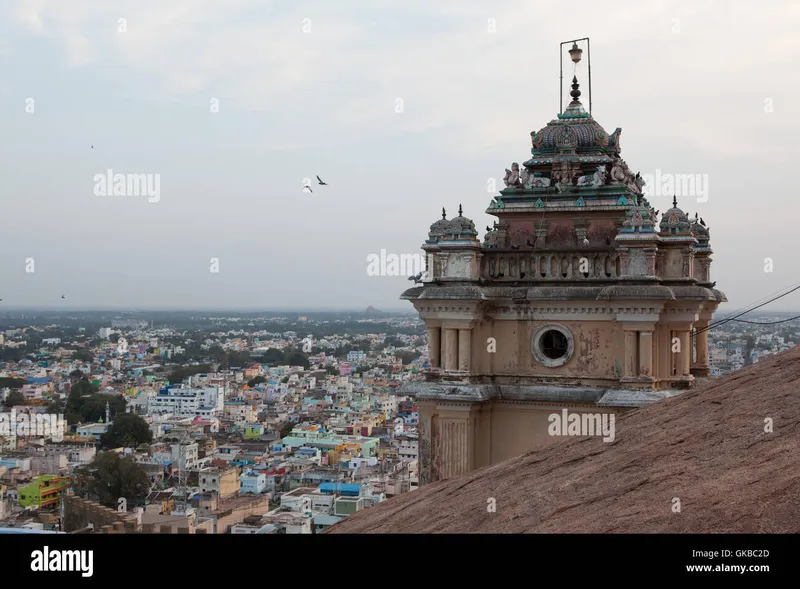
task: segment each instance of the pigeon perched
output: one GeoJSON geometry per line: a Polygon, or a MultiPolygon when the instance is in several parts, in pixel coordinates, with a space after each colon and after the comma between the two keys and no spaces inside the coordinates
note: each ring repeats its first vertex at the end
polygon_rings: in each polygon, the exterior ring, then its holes
{"type": "Polygon", "coordinates": [[[487,232],[491,232],[493,229],[488,226],[487,225],[486,230],[487,232]]]}
{"type": "Polygon", "coordinates": [[[520,249],[520,245],[510,245],[511,249],[518,250],[520,249]]]}
{"type": "Polygon", "coordinates": [[[425,272],[421,272],[416,275],[408,277],[408,280],[413,280],[415,284],[422,282],[421,278],[425,272]]]}
{"type": "Polygon", "coordinates": [[[526,245],[527,245],[532,248],[534,248],[536,247],[535,243],[531,242],[528,238],[528,240],[526,240],[526,245]]]}
{"type": "Polygon", "coordinates": [[[320,185],[327,185],[327,183],[326,183],[317,175],[316,177],[320,185]]]}
{"type": "Polygon", "coordinates": [[[588,239],[589,238],[584,237],[582,241],[583,246],[585,247],[589,247],[590,243],[588,239]]]}

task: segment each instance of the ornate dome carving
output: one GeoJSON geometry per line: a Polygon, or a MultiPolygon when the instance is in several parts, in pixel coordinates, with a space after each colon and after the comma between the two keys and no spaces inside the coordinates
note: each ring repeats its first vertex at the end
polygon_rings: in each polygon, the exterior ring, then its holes
{"type": "Polygon", "coordinates": [[[531,132],[534,153],[570,148],[578,149],[598,148],[604,151],[619,153],[619,136],[622,132],[620,127],[610,136],[602,126],[593,119],[578,99],[581,93],[578,87],[577,78],[573,77],[572,90],[571,94],[573,99],[564,112],[548,123],[548,125],[536,132],[531,132]]]}
{"type": "Polygon", "coordinates": [[[478,234],[473,221],[463,216],[462,208],[459,204],[459,215],[451,220],[446,220],[446,212],[444,208],[442,210],[442,218],[431,225],[429,233],[429,242],[448,240],[475,240],[478,234]]]}
{"type": "Polygon", "coordinates": [[[660,232],[663,234],[673,235],[680,234],[691,234],[691,224],[686,213],[683,212],[677,205],[677,200],[675,196],[673,199],[673,208],[669,209],[662,215],[662,219],[660,225],[660,232]]]}
{"type": "Polygon", "coordinates": [[[444,208],[442,210],[442,218],[433,223],[430,227],[429,236],[429,240],[436,241],[441,238],[445,236],[449,227],[449,222],[446,218],[446,212],[444,208]]]}

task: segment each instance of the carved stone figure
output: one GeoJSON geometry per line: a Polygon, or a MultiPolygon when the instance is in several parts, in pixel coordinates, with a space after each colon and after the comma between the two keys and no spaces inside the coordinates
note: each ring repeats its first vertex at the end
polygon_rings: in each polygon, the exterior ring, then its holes
{"type": "Polygon", "coordinates": [[[626,163],[622,160],[618,160],[612,167],[608,184],[617,185],[627,184],[630,172],[626,163]]]}
{"type": "Polygon", "coordinates": [[[578,180],[577,186],[590,186],[595,188],[605,184],[606,178],[606,170],[604,165],[599,165],[594,173],[582,176],[578,180]]]}
{"type": "Polygon", "coordinates": [[[532,132],[531,134],[532,140],[532,148],[536,150],[541,149],[543,142],[543,134],[541,131],[536,133],[532,132]]]}
{"type": "Polygon", "coordinates": [[[520,181],[521,185],[525,188],[530,188],[530,182],[532,175],[527,167],[523,167],[520,173],[520,181]]]}
{"type": "Polygon", "coordinates": [[[630,190],[636,194],[642,194],[645,183],[638,172],[636,175],[628,178],[627,185],[630,190]]]}
{"type": "Polygon", "coordinates": [[[519,164],[515,162],[512,165],[511,169],[506,169],[506,174],[504,178],[504,182],[506,187],[511,188],[521,188],[522,184],[520,181],[519,164]]]}
{"type": "Polygon", "coordinates": [[[620,144],[620,137],[622,129],[618,127],[613,133],[609,135],[608,146],[613,148],[615,152],[619,153],[621,151],[620,144]]]}

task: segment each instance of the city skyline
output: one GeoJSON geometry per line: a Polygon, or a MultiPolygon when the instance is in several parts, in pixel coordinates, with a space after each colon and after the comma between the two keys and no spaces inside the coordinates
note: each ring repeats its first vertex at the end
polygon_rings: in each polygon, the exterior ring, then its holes
{"type": "MultiPolygon", "coordinates": [[[[183,0],[165,5],[124,0],[99,4],[77,0],[68,6],[55,2],[10,2],[0,7],[0,122],[4,129],[4,221],[0,265],[0,312],[27,306],[95,310],[115,300],[115,309],[312,309],[316,308],[402,310],[401,292],[410,285],[406,276],[369,276],[368,258],[381,252],[415,255],[444,206],[450,219],[460,207],[481,231],[495,219],[483,212],[501,187],[504,169],[529,158],[531,134],[556,116],[559,90],[555,47],[564,40],[588,35],[592,40],[592,115],[608,131],[622,126],[621,144],[632,169],[651,179],[692,175],[707,194],[676,195],[681,209],[705,218],[711,228],[712,278],[730,299],[718,312],[728,314],[789,288],[800,269],[792,254],[791,195],[784,189],[786,170],[797,151],[791,139],[799,124],[789,113],[800,88],[799,72],[790,63],[800,11],[795,3],[777,2],[752,11],[748,3],[663,4],[646,6],[628,0],[598,14],[587,1],[572,4],[569,27],[536,27],[536,38],[526,34],[535,23],[564,21],[564,7],[499,2],[487,7],[473,1],[447,7],[418,2],[388,2],[371,9],[314,3],[286,8],[249,0],[220,4],[206,0],[183,0]],[[109,196],[108,186],[98,192],[95,177],[110,171],[158,178],[159,196],[109,196]],[[314,192],[302,190],[305,178],[314,192]]],[[[672,203],[661,182],[648,201],[663,213],[672,203]]],[[[586,59],[574,71],[588,100],[586,59]]],[[[800,307],[799,293],[780,301],[782,308],[800,307]]],[[[564,105],[573,71],[565,57],[564,105]]]]}

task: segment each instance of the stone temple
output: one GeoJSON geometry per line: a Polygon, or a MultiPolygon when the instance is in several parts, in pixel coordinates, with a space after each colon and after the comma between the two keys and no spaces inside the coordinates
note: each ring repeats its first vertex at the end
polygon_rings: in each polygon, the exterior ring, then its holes
{"type": "Polygon", "coordinates": [[[480,242],[474,223],[459,211],[456,217],[435,221],[423,246],[428,264],[420,284],[403,293],[402,298],[411,301],[428,327],[429,362],[424,381],[410,383],[400,391],[417,399],[420,415],[420,484],[424,484],[494,464],[556,440],[547,430],[553,413],[619,413],[681,392],[709,373],[707,328],[718,305],[727,300],[711,281],[709,231],[702,219],[690,219],[673,198],[672,207],[660,215],[644,196],[642,176],[633,173],[621,156],[620,128],[608,134],[581,105],[578,80],[573,76],[572,100],[565,110],[538,132],[532,132],[532,158],[505,171],[505,187],[485,212],[498,218],[480,242]]]}

